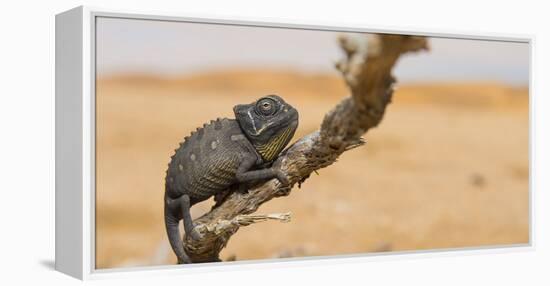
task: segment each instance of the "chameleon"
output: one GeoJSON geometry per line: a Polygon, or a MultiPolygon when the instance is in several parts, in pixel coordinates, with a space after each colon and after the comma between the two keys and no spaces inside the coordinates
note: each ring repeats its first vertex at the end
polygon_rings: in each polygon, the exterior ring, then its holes
{"type": "Polygon", "coordinates": [[[198,128],[182,141],[172,157],[166,172],[164,202],[164,218],[167,235],[172,249],[178,260],[178,264],[193,263],[184,250],[178,222],[183,219],[184,232],[194,240],[199,240],[204,236],[195,227],[190,214],[190,208],[195,204],[222,193],[234,186],[276,178],[286,187],[289,183],[286,174],[279,169],[271,165],[292,138],[298,126],[298,111],[277,95],[267,95],[249,104],[238,104],[232,108],[236,119],[219,118],[198,128]]]}

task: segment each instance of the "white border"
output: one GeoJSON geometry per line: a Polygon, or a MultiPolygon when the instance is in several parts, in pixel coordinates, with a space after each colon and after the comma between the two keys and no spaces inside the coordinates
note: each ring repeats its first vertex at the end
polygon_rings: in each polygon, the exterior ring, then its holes
{"type": "Polygon", "coordinates": [[[368,261],[377,261],[472,255],[534,250],[533,169],[534,162],[533,153],[534,108],[533,83],[533,59],[534,35],[493,34],[459,31],[444,31],[420,28],[383,26],[366,26],[362,24],[353,25],[337,23],[311,23],[286,19],[218,17],[214,15],[183,15],[179,13],[149,13],[127,10],[103,9],[91,7],[80,7],[83,11],[83,125],[83,167],[83,238],[83,259],[82,263],[84,280],[134,276],[143,273],[150,275],[163,274],[199,273],[209,271],[218,271],[256,269],[278,267],[321,265],[340,263],[356,263],[368,261]],[[530,170],[529,189],[529,204],[530,226],[529,243],[525,244],[452,249],[382,253],[371,253],[323,257],[312,257],[285,259],[257,260],[218,263],[212,264],[180,265],[122,268],[95,270],[95,172],[95,72],[94,67],[95,57],[94,42],[95,32],[94,25],[95,17],[115,17],[136,19],[170,21],[210,23],[232,25],[241,25],[336,31],[421,35],[433,37],[440,37],[500,41],[521,42],[530,44],[530,66],[529,101],[530,123],[529,136],[530,140],[529,161],[530,170]]]}
{"type": "Polygon", "coordinates": [[[86,7],[82,7],[83,11],[83,84],[83,99],[82,103],[83,109],[83,128],[82,132],[83,138],[83,181],[83,241],[83,280],[88,279],[90,274],[94,272],[95,266],[95,166],[95,99],[95,41],[91,38],[95,36],[95,30],[91,24],[92,18],[92,11],[86,7]]]}

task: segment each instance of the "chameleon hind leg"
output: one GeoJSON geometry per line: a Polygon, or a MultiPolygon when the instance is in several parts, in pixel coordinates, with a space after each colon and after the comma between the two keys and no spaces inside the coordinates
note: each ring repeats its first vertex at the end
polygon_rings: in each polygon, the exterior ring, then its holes
{"type": "Polygon", "coordinates": [[[183,223],[184,229],[186,234],[191,236],[191,238],[195,240],[199,240],[202,239],[203,235],[195,229],[192,218],[190,212],[190,199],[188,195],[183,195],[179,198],[178,198],[180,205],[180,209],[183,221],[183,223]]]}
{"type": "Polygon", "coordinates": [[[168,199],[165,204],[165,208],[164,212],[166,229],[170,244],[178,259],[178,264],[187,263],[193,263],[184,251],[182,239],[179,229],[179,220],[183,220],[184,227],[186,234],[190,235],[192,239],[201,239],[202,235],[197,231],[194,228],[190,213],[190,203],[189,196],[185,195],[175,199],[168,199]]]}

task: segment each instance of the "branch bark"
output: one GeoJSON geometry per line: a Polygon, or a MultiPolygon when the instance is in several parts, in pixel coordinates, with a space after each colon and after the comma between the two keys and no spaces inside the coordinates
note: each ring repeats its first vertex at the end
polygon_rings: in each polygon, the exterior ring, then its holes
{"type": "MultiPolygon", "coordinates": [[[[340,36],[339,43],[346,56],[335,66],[341,73],[351,92],[351,96],[344,99],[334,108],[326,114],[319,130],[300,139],[284,152],[274,163],[286,173],[292,186],[303,183],[311,173],[334,163],[343,152],[364,144],[361,136],[381,122],[387,106],[391,101],[395,79],[391,74],[391,70],[400,56],[405,53],[429,49],[425,37],[379,34],[360,39],[355,39],[348,36],[340,36]]],[[[233,234],[242,226],[270,219],[285,221],[290,221],[290,214],[252,215],[262,204],[274,198],[288,195],[292,187],[283,187],[278,180],[273,179],[249,190],[249,193],[232,192],[222,202],[218,202],[211,211],[194,221],[204,238],[198,241],[192,240],[189,236],[184,237],[184,249],[194,263],[220,261],[219,254],[233,234]]]]}

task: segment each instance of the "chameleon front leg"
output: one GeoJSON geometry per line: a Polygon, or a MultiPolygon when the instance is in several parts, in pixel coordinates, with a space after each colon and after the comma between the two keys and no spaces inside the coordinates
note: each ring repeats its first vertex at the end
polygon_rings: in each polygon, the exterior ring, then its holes
{"type": "Polygon", "coordinates": [[[249,171],[256,162],[256,157],[252,155],[245,157],[241,164],[239,166],[236,173],[236,178],[238,183],[243,183],[252,181],[257,180],[264,180],[269,179],[276,178],[285,186],[289,184],[289,182],[286,176],[280,169],[273,167],[264,169],[254,170],[249,171]]]}

